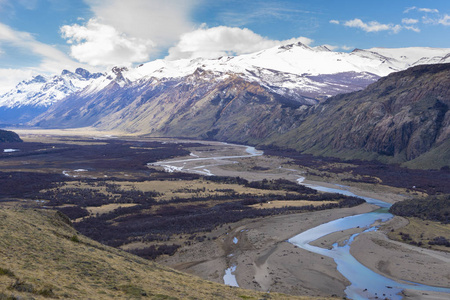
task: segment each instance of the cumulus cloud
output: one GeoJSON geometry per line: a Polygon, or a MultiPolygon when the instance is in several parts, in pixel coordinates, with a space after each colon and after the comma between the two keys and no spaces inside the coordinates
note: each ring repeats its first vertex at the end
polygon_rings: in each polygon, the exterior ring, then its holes
{"type": "Polygon", "coordinates": [[[91,19],[85,26],[77,25],[66,25],[60,28],[62,35],[71,45],[71,56],[79,61],[95,66],[129,65],[136,62],[142,62],[149,59],[149,54],[154,44],[151,40],[147,40],[129,36],[120,32],[110,25],[101,24],[97,19],[91,19]]]}
{"type": "Polygon", "coordinates": [[[125,1],[121,0],[85,0],[89,5],[97,20],[103,24],[113,27],[119,32],[123,33],[127,36],[145,40],[150,40],[160,47],[167,47],[178,41],[180,35],[194,29],[194,25],[191,19],[192,11],[201,0],[129,0],[125,1]]]}
{"type": "Polygon", "coordinates": [[[79,61],[94,66],[131,65],[135,63],[146,62],[178,41],[181,34],[194,30],[194,25],[191,21],[191,13],[196,4],[202,0],[168,0],[164,1],[156,0],[85,0],[95,16],[83,24],[64,25],[60,28],[62,36],[70,45],[70,55],[79,61]]]}
{"type": "Polygon", "coordinates": [[[390,31],[394,33],[398,33],[402,28],[403,27],[399,25],[387,24],[382,24],[376,21],[372,21],[367,23],[363,22],[361,19],[355,18],[355,19],[344,22],[344,26],[351,27],[359,28],[367,32],[369,32],[390,31]]]}
{"type": "Polygon", "coordinates": [[[340,21],[336,20],[330,20],[329,23],[339,25],[340,23],[340,21]]]}
{"type": "Polygon", "coordinates": [[[307,44],[313,43],[311,39],[304,37],[295,38],[283,41],[271,40],[261,36],[246,28],[243,29],[235,27],[218,26],[220,27],[207,28],[203,27],[191,32],[182,35],[177,45],[169,49],[169,55],[165,58],[171,60],[186,58],[195,58],[199,57],[210,58],[215,58],[227,55],[237,55],[250,53],[265,49],[279,45],[300,42],[307,44]]]}
{"type": "Polygon", "coordinates": [[[419,21],[420,20],[408,18],[403,18],[402,21],[403,24],[417,24],[419,21]]]}

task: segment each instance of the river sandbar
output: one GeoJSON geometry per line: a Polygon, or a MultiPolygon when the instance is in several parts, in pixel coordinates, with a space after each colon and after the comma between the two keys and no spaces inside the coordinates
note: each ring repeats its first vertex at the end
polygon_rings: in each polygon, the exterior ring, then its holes
{"type": "MultiPolygon", "coordinates": [[[[395,241],[389,240],[381,230],[377,232],[366,232],[359,235],[352,244],[350,248],[351,254],[360,262],[374,271],[382,275],[399,281],[404,280],[432,286],[445,287],[450,287],[450,253],[443,252],[426,249],[395,241]]],[[[391,223],[401,222],[401,217],[396,217],[391,223]]],[[[449,295],[446,293],[447,299],[449,295]]]]}
{"type": "Polygon", "coordinates": [[[222,283],[226,268],[236,265],[235,275],[240,287],[264,291],[281,292],[296,295],[323,296],[344,296],[344,289],[350,283],[337,270],[333,259],[301,249],[287,242],[288,239],[304,231],[329,221],[348,216],[372,211],[375,207],[369,204],[363,204],[356,207],[320,211],[270,217],[254,220],[244,220],[216,230],[211,235],[219,236],[214,240],[209,240],[190,246],[184,247],[173,256],[164,258],[159,261],[180,270],[194,274],[206,279],[222,283]],[[236,237],[238,242],[234,243],[236,237]]]}

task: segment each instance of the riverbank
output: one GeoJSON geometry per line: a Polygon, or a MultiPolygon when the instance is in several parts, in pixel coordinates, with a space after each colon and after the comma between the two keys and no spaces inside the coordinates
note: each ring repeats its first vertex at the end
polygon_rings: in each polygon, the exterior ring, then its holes
{"type": "Polygon", "coordinates": [[[209,235],[221,235],[215,240],[208,240],[192,246],[184,247],[173,256],[163,258],[160,262],[186,272],[194,274],[206,279],[217,282],[223,282],[224,270],[236,265],[235,275],[240,287],[263,291],[282,292],[295,295],[326,296],[336,295],[340,297],[344,296],[344,289],[349,283],[337,270],[333,259],[301,249],[287,242],[288,239],[304,231],[329,221],[352,215],[360,214],[375,210],[375,206],[368,204],[364,204],[356,207],[287,215],[265,218],[257,220],[245,220],[232,224],[228,227],[219,229],[209,235]]]}
{"type": "MultiPolygon", "coordinates": [[[[352,215],[361,214],[374,210],[377,206],[364,204],[357,207],[265,218],[258,220],[244,220],[221,229],[219,238],[189,247],[185,247],[174,256],[164,259],[163,263],[183,271],[217,282],[222,282],[226,269],[233,267],[236,280],[240,287],[264,291],[282,292],[297,295],[322,296],[345,296],[344,290],[350,283],[337,270],[333,259],[301,249],[287,242],[288,239],[304,231],[330,221],[352,215]]],[[[364,265],[382,275],[400,282],[413,281],[432,286],[449,287],[449,254],[431,251],[388,240],[382,232],[367,232],[358,236],[351,246],[351,254],[364,265]]],[[[342,243],[355,233],[362,232],[361,227],[348,230],[339,231],[316,240],[312,244],[319,247],[330,248],[335,242],[342,243]]],[[[403,295],[404,299],[448,299],[448,293],[427,292],[404,290],[403,295]]],[[[384,225],[384,230],[397,230],[406,224],[402,218],[396,218],[384,225]]]]}
{"type": "MultiPolygon", "coordinates": [[[[414,282],[427,285],[448,288],[450,285],[450,253],[426,249],[391,240],[386,237],[385,232],[391,230],[398,230],[407,224],[406,219],[399,217],[395,217],[384,224],[382,230],[375,232],[366,232],[359,235],[352,244],[350,252],[359,262],[368,267],[377,273],[400,282],[414,282]]],[[[403,293],[404,299],[448,299],[449,293],[444,293],[415,291],[407,289],[403,293]]]]}

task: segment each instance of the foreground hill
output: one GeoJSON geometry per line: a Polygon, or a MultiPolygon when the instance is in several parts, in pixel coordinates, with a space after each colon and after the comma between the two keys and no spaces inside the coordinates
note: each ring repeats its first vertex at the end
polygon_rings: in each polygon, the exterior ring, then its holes
{"type": "Polygon", "coordinates": [[[450,64],[416,66],[405,71],[394,73],[381,79],[364,90],[334,97],[308,111],[308,115],[300,126],[283,135],[272,140],[274,144],[320,155],[348,158],[380,159],[389,162],[402,162],[409,161],[408,165],[429,168],[437,168],[450,165],[450,114],[449,110],[450,102],[450,64]]]}
{"type": "Polygon", "coordinates": [[[267,294],[230,287],[206,281],[194,276],[185,274],[140,258],[119,250],[102,245],[78,234],[63,215],[49,211],[1,209],[0,214],[0,252],[2,256],[0,268],[0,299],[35,298],[106,299],[112,298],[131,299],[141,298],[156,299],[301,299],[303,298],[276,294],[267,294]]]}

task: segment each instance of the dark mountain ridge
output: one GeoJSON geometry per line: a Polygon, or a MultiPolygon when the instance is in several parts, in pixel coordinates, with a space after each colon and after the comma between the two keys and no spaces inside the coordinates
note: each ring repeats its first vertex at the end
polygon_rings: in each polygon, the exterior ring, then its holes
{"type": "MultiPolygon", "coordinates": [[[[329,155],[347,158],[379,158],[392,162],[412,161],[440,147],[448,149],[450,132],[450,64],[418,66],[389,75],[370,85],[364,90],[347,94],[340,95],[327,99],[324,103],[310,108],[304,122],[297,128],[271,141],[274,145],[294,148],[299,151],[323,155],[329,155]]],[[[450,151],[441,152],[443,161],[436,163],[442,165],[449,165],[450,151]]]]}

